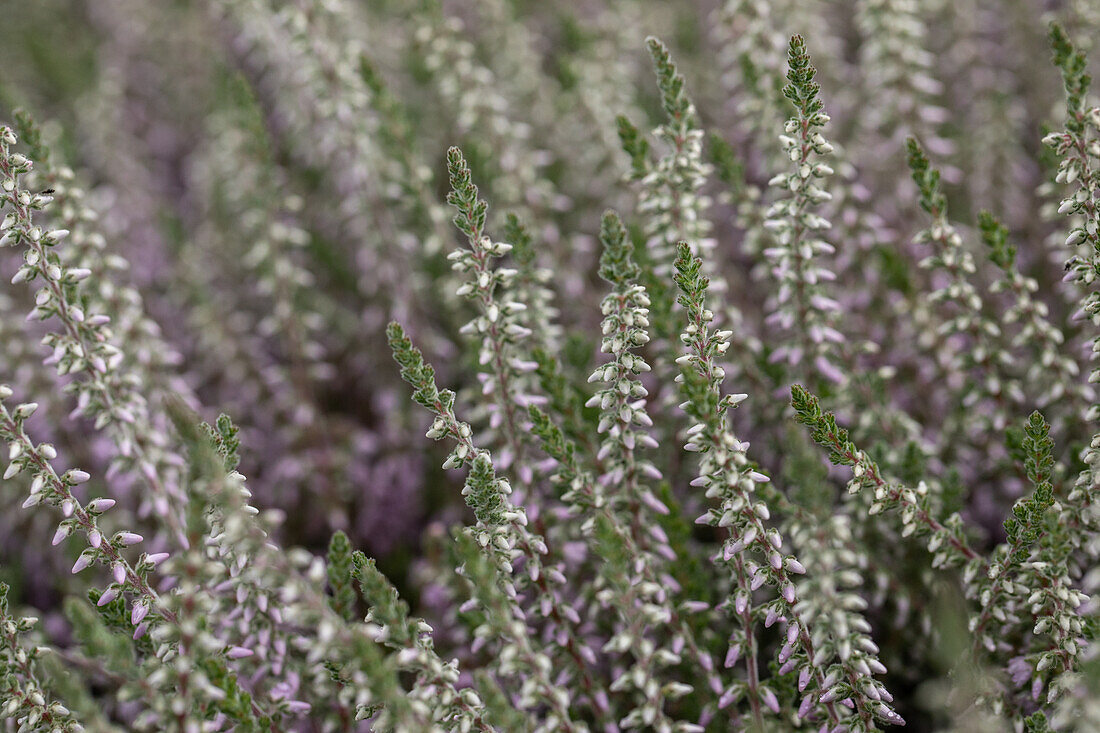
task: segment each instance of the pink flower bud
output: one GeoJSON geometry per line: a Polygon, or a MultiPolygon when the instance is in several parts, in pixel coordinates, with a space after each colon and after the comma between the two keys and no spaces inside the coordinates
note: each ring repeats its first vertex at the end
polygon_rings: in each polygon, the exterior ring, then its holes
{"type": "Polygon", "coordinates": [[[760,689],[760,697],[762,702],[774,713],[778,714],[780,711],[779,703],[774,693],[767,686],[760,689]]]}
{"type": "Polygon", "coordinates": [[[770,628],[775,622],[779,616],[778,612],[776,611],[774,607],[770,607],[767,612],[765,622],[765,628],[770,628]]]}
{"type": "Polygon", "coordinates": [[[252,656],[254,654],[253,650],[239,646],[231,646],[226,653],[230,659],[238,659],[252,656]]]}

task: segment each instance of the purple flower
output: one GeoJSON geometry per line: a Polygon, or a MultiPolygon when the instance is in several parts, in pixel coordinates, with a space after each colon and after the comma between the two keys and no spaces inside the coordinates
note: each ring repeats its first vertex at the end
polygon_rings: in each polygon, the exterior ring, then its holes
{"type": "Polygon", "coordinates": [[[226,653],[230,659],[239,659],[253,656],[253,650],[239,646],[231,646],[226,653]]]}

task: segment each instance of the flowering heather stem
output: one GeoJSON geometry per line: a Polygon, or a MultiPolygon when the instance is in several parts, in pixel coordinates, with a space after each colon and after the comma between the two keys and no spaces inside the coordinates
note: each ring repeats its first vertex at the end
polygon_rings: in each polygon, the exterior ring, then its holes
{"type": "Polygon", "coordinates": [[[658,445],[645,429],[654,425],[646,410],[647,391],[642,385],[638,375],[651,371],[643,356],[634,353],[649,342],[649,300],[644,287],[635,282],[641,271],[631,258],[632,247],[619,217],[611,211],[604,213],[600,236],[604,249],[600,269],[600,276],[612,285],[612,292],[603,300],[602,351],[611,356],[611,361],[598,367],[588,379],[606,384],[587,402],[586,407],[599,407],[601,416],[597,431],[606,435],[596,458],[602,460],[605,472],[600,478],[610,490],[608,496],[614,506],[624,505],[635,544],[644,550],[650,542],[642,533],[649,523],[646,510],[667,515],[668,510],[643,483],[643,479],[660,480],[661,474],[651,462],[637,457],[636,448],[654,448],[658,445]]]}
{"type": "Polygon", "coordinates": [[[8,699],[0,710],[0,718],[18,718],[17,722],[29,730],[37,730],[43,727],[51,732],[66,733],[81,733],[85,729],[62,702],[51,700],[52,696],[40,681],[36,668],[36,662],[40,655],[50,650],[43,648],[26,648],[20,643],[18,635],[31,630],[38,621],[35,617],[20,618],[9,615],[8,602],[9,585],[0,582],[0,693],[8,699]]]}
{"type": "Polygon", "coordinates": [[[951,516],[946,526],[933,517],[924,502],[924,495],[917,490],[891,484],[884,479],[878,466],[866,453],[860,450],[849,440],[847,430],[840,428],[832,414],[821,410],[818,399],[799,385],[793,385],[791,402],[797,421],[807,426],[814,441],[829,451],[829,458],[836,465],[852,466],[853,477],[848,490],[854,493],[865,487],[873,492],[873,502],[868,513],[874,515],[890,508],[897,508],[901,511],[904,537],[918,531],[931,533],[928,550],[934,554],[933,567],[962,563],[975,563],[983,570],[987,564],[980,554],[971,548],[964,538],[962,520],[956,515],[951,516]]]}
{"type": "Polygon", "coordinates": [[[31,281],[40,276],[45,284],[38,292],[32,317],[42,321],[54,315],[63,325],[63,333],[48,337],[45,342],[53,347],[53,354],[47,361],[57,363],[58,374],[82,373],[85,379],[79,388],[78,410],[95,415],[96,429],[109,425],[118,451],[123,456],[132,456],[152,494],[154,509],[167,523],[175,542],[182,541],[183,531],[178,512],[179,494],[162,480],[152,456],[152,430],[147,423],[144,404],[123,393],[122,383],[112,374],[118,367],[123,353],[110,342],[109,316],[85,314],[78,299],[78,282],[90,274],[87,270],[66,267],[56,248],[69,230],[44,231],[33,223],[33,211],[45,209],[53,198],[47,194],[32,194],[20,186],[20,179],[33,168],[33,162],[10,150],[18,141],[9,127],[0,127],[0,199],[12,209],[0,223],[0,245],[24,244],[28,249],[13,282],[31,281]]]}
{"type": "MultiPolygon", "coordinates": [[[[688,241],[696,251],[713,249],[713,240],[708,238],[712,224],[705,217],[711,201],[701,190],[712,168],[702,158],[703,134],[695,107],[685,89],[685,78],[678,71],[665,44],[651,36],[645,41],[655,70],[666,122],[657,128],[655,134],[669,150],[655,165],[645,164],[644,187],[638,209],[647,214],[647,232],[657,277],[670,276],[678,240],[688,241]]],[[[637,166],[645,159],[648,144],[638,139],[637,132],[624,120],[620,125],[620,133],[625,147],[637,166]]]]}
{"type": "MultiPolygon", "coordinates": [[[[473,689],[458,690],[454,685],[460,673],[456,663],[444,663],[435,652],[431,634],[432,629],[426,622],[409,616],[407,607],[398,597],[397,591],[377,569],[373,561],[357,551],[351,557],[351,571],[358,580],[361,590],[371,609],[367,621],[387,630],[383,642],[399,652],[398,658],[403,667],[417,671],[418,678],[417,694],[423,697],[425,703],[437,708],[434,717],[438,720],[447,720],[464,730],[493,731],[484,718],[484,705],[473,689]]],[[[347,544],[347,537],[338,532],[333,539],[334,545],[347,544]]]]}
{"type": "Polygon", "coordinates": [[[450,255],[455,270],[469,273],[470,281],[459,289],[457,294],[477,300],[481,314],[467,325],[464,331],[480,334],[483,339],[479,353],[480,363],[491,365],[485,376],[485,391],[495,395],[496,412],[493,417],[493,426],[502,421],[504,438],[510,452],[502,464],[505,468],[514,461],[521,467],[524,447],[521,426],[518,421],[516,384],[518,373],[515,361],[515,343],[530,335],[530,330],[519,324],[517,315],[527,308],[525,304],[514,301],[501,302],[497,292],[511,285],[516,274],[515,270],[508,268],[491,268],[491,259],[501,257],[513,249],[511,244],[494,242],[484,233],[488,206],[478,195],[478,187],[472,183],[470,170],[460,150],[453,146],[448,151],[448,167],[451,189],[447,201],[458,211],[453,220],[455,225],[467,238],[469,249],[458,250],[450,255]]]}
{"type": "Polygon", "coordinates": [[[142,554],[137,564],[133,565],[121,554],[121,550],[142,540],[141,536],[128,532],[120,532],[109,538],[104,537],[98,525],[98,516],[115,504],[113,500],[98,499],[84,505],[72,495],[72,489],[88,479],[84,471],[72,470],[59,477],[50,462],[57,452],[48,444],[35,445],[23,430],[23,423],[33,412],[37,405],[33,403],[20,404],[12,413],[2,401],[11,396],[11,389],[0,384],[0,436],[13,447],[9,454],[12,458],[4,475],[6,479],[26,470],[33,474],[32,493],[23,506],[30,507],[43,502],[59,507],[64,518],[55,537],[55,544],[76,529],[84,531],[90,546],[81,555],[73,569],[74,574],[96,561],[111,568],[118,590],[130,590],[137,598],[133,604],[134,625],[138,625],[150,609],[170,623],[178,623],[174,613],[164,608],[157,593],[148,584],[146,576],[166,556],[142,554]]]}
{"type": "MultiPolygon", "coordinates": [[[[743,582],[745,573],[752,576],[750,584],[736,593],[733,606],[741,615],[752,602],[751,593],[767,582],[779,591],[780,597],[766,606],[766,627],[783,618],[787,625],[786,643],[780,653],[784,671],[800,668],[799,691],[804,694],[798,717],[806,717],[815,706],[822,706],[834,726],[842,722],[834,701],[850,695],[856,697],[856,707],[864,731],[873,728],[873,716],[895,724],[904,722],[883,699],[877,685],[870,677],[873,667],[861,659],[860,676],[867,676],[866,685],[845,665],[824,671],[824,651],[815,651],[815,642],[796,602],[793,575],[805,573],[805,567],[794,557],[781,555],[782,539],[777,529],[764,525],[771,515],[766,505],[754,497],[755,484],[767,482],[769,478],[750,467],[743,445],[727,428],[727,412],[747,396],[721,394],[724,370],[713,361],[726,350],[728,336],[723,331],[712,331],[709,324],[714,315],[704,306],[708,280],[700,274],[701,264],[682,243],[676,263],[676,280],[681,292],[679,301],[687,311],[687,324],[680,338],[687,351],[681,358],[681,379],[685,411],[698,422],[687,432],[691,437],[686,450],[702,453],[700,476],[693,484],[705,487],[708,496],[722,500],[719,508],[710,510],[696,521],[730,529],[721,557],[726,563],[735,558],[745,563],[745,567],[735,566],[743,582]],[[753,549],[766,561],[763,565],[746,559],[745,550],[753,549]],[[816,683],[816,691],[804,692],[811,679],[816,683]],[[841,675],[848,679],[838,684],[841,675]]],[[[763,685],[756,691],[761,701],[776,711],[775,693],[763,685]]],[[[880,673],[886,670],[873,656],[869,656],[880,673]]],[[[848,663],[848,654],[840,651],[841,663],[848,663]]]]}
{"type": "MultiPolygon", "coordinates": [[[[655,605],[667,600],[663,593],[652,553],[636,546],[630,524],[624,522],[620,514],[613,511],[606,495],[605,486],[582,468],[577,456],[577,448],[547,414],[534,405],[529,410],[534,433],[541,441],[543,450],[559,464],[550,481],[565,488],[562,499],[577,518],[583,518],[582,528],[586,537],[598,534],[604,551],[601,556],[634,558],[631,568],[620,567],[621,577],[609,578],[610,583],[623,592],[609,594],[603,602],[611,605],[619,615],[623,626],[636,631],[647,626],[647,615],[655,613],[655,605]]],[[[683,642],[705,673],[711,689],[722,689],[722,681],[715,670],[712,656],[700,644],[684,613],[671,606],[665,606],[669,618],[664,627],[674,630],[674,644],[683,642]]],[[[655,531],[652,539],[660,542],[655,531]]]]}
{"type": "Polygon", "coordinates": [[[782,93],[796,107],[797,115],[786,122],[780,140],[794,170],[790,173],[777,175],[769,182],[789,195],[769,207],[764,227],[773,232],[778,245],[764,251],[772,263],[772,273],[777,282],[775,311],[767,319],[788,334],[788,342],[776,348],[770,359],[784,361],[796,368],[796,373],[817,378],[818,373],[829,382],[842,382],[844,378],[834,363],[837,344],[843,343],[843,337],[835,327],[841,305],[824,293],[821,283],[835,279],[835,275],[816,260],[835,251],[832,245],[817,236],[817,232],[830,228],[830,223],[812,210],[833,197],[817,183],[834,172],[831,167],[816,160],[832,152],[833,148],[819,132],[830,121],[818,96],[819,86],[814,80],[817,71],[810,63],[804,39],[797,35],[791,38],[788,51],[788,82],[782,93]]]}
{"type": "Polygon", "coordinates": [[[1013,516],[1004,523],[1007,539],[995,554],[988,574],[991,579],[988,584],[983,581],[979,596],[983,607],[976,620],[972,620],[970,630],[973,635],[972,650],[975,655],[984,647],[992,653],[996,648],[995,638],[996,630],[986,631],[991,622],[999,625],[1005,622],[1004,606],[1005,597],[1018,593],[1015,585],[1019,582],[1024,589],[1029,584],[1024,575],[1024,563],[1032,553],[1032,546],[1040,541],[1044,532],[1043,522],[1045,512],[1054,505],[1053,489],[1050,480],[1054,463],[1051,454],[1053,443],[1049,438],[1049,426],[1040,413],[1034,411],[1025,427],[1026,435],[1024,446],[1028,476],[1034,487],[1034,493],[1017,502],[1012,511],[1013,516]]]}
{"type": "MultiPolygon", "coordinates": [[[[541,558],[549,553],[544,540],[527,529],[527,518],[523,509],[512,505],[506,498],[512,489],[507,482],[496,478],[492,460],[488,453],[474,445],[470,425],[458,421],[453,411],[454,393],[448,390],[438,391],[432,370],[398,324],[392,322],[387,329],[387,336],[403,378],[414,388],[413,399],[436,416],[426,436],[438,441],[448,436],[457,443],[443,468],[469,466],[471,470],[463,494],[478,518],[478,526],[469,530],[477,536],[478,545],[490,555],[509,598],[514,598],[515,590],[512,579],[512,555],[523,556],[528,564],[528,572],[548,613],[567,640],[563,645],[590,694],[591,703],[600,710],[595,693],[595,684],[588,676],[589,651],[577,633],[578,615],[563,605],[557,586],[565,582],[560,570],[552,567],[543,572],[541,558]]],[[[539,672],[538,696],[555,711],[561,725],[570,730],[577,729],[559,694],[544,676],[543,659],[536,657],[527,640],[512,632],[514,618],[507,623],[509,642],[518,645],[531,670],[539,672]]],[[[516,613],[519,609],[507,609],[506,615],[516,613]]]]}
{"type": "Polygon", "coordinates": [[[963,436],[950,434],[944,439],[948,443],[975,431],[974,423],[986,420],[996,429],[1003,429],[1011,412],[1013,395],[1006,393],[1001,371],[1012,358],[997,345],[1002,331],[998,323],[984,315],[982,299],[972,281],[977,271],[973,256],[963,246],[962,237],[947,218],[947,199],[940,187],[940,173],[932,167],[927,156],[913,137],[906,140],[909,169],[919,190],[921,207],[933,218],[933,225],[917,234],[916,242],[933,244],[933,253],[921,262],[922,267],[945,272],[949,279],[946,285],[929,294],[929,301],[953,303],[956,312],[942,325],[938,335],[945,337],[960,334],[967,336],[967,348],[960,350],[945,342],[941,344],[946,362],[943,366],[945,373],[970,372],[973,376],[953,401],[970,409],[964,411],[956,428],[965,431],[963,436]],[[973,409],[973,401],[982,396],[992,402],[991,409],[984,411],[973,409]]]}
{"type": "MultiPolygon", "coordinates": [[[[1051,321],[1049,308],[1033,295],[1040,289],[1036,280],[1021,273],[1016,261],[1016,249],[1009,242],[1009,230],[989,212],[984,210],[979,213],[978,222],[983,241],[987,246],[990,259],[1001,269],[1002,277],[991,288],[992,292],[1007,292],[1013,301],[1003,318],[1005,323],[1019,322],[1020,327],[1010,343],[1013,349],[1027,348],[1031,356],[1029,368],[1025,376],[1027,386],[1043,389],[1040,404],[1045,405],[1065,397],[1067,402],[1064,411],[1069,413],[1075,427],[1083,422],[1092,400],[1092,389],[1079,379],[1080,370],[1076,360],[1062,351],[1066,340],[1063,330],[1051,321]]],[[[1006,385],[1005,392],[1015,393],[1014,400],[1022,403],[1020,380],[1012,380],[1006,385]]],[[[1000,358],[1007,362],[1006,354],[1000,358]]]]}

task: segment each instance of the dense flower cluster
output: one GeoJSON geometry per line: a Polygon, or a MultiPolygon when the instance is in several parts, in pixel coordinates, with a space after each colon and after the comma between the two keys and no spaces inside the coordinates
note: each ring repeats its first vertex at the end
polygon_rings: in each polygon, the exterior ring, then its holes
{"type": "Polygon", "coordinates": [[[0,15],[0,276],[0,731],[591,732],[1100,731],[1100,407],[1096,392],[1100,346],[1100,120],[1087,53],[1100,17],[1091,3],[858,1],[849,8],[806,0],[350,3],[343,0],[213,0],[168,4],[42,1],[0,15]]]}

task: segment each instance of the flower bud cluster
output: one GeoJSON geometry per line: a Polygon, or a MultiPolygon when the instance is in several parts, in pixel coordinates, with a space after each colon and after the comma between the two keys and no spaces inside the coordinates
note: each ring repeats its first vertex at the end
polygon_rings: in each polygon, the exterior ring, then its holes
{"type": "Polygon", "coordinates": [[[655,517],[670,512],[646,483],[661,479],[661,474],[651,461],[637,455],[638,448],[655,449],[658,445],[647,430],[654,425],[646,409],[647,392],[638,375],[651,371],[648,362],[637,352],[649,342],[649,298],[644,287],[636,282],[641,271],[632,259],[632,246],[619,216],[610,210],[603,215],[600,237],[604,249],[600,264],[600,276],[613,287],[600,306],[603,314],[601,351],[611,357],[611,361],[597,367],[587,381],[604,383],[585,405],[600,408],[597,432],[605,436],[596,457],[602,469],[599,482],[613,512],[629,533],[636,569],[644,569],[637,581],[623,584],[607,582],[607,591],[632,594],[650,618],[643,624],[627,615],[604,648],[619,653],[634,650],[634,665],[611,684],[612,691],[631,687],[641,694],[635,723],[671,725],[664,711],[664,692],[656,685],[656,669],[679,662],[679,655],[661,657],[653,640],[655,628],[669,623],[663,590],[651,579],[676,557],[655,517]]]}
{"type": "Polygon", "coordinates": [[[920,262],[920,267],[945,275],[944,284],[927,295],[930,308],[941,309],[942,316],[936,316],[937,358],[942,373],[963,373],[971,376],[952,396],[952,403],[960,407],[945,424],[941,442],[947,445],[957,441],[967,444],[978,444],[991,426],[995,431],[1004,429],[1015,405],[1024,398],[1019,385],[1004,376],[1013,363],[1013,356],[1006,347],[1000,323],[986,314],[983,300],[975,285],[977,269],[973,254],[964,247],[962,236],[947,217],[947,199],[940,187],[940,172],[931,167],[927,156],[913,137],[907,143],[909,168],[919,190],[921,207],[933,218],[931,226],[919,232],[913,241],[918,245],[931,245],[932,253],[920,262]]]}
{"type": "MultiPolygon", "coordinates": [[[[789,38],[776,21],[792,11],[789,3],[764,0],[726,0],[715,12],[712,32],[719,44],[718,60],[721,66],[723,88],[728,91],[732,106],[739,122],[738,131],[756,143],[773,139],[774,131],[782,127],[785,120],[781,90],[785,83],[782,65],[789,38]]],[[[770,145],[764,153],[769,167],[783,164],[776,149],[770,145]]]]}
{"type": "MultiPolygon", "coordinates": [[[[492,397],[495,408],[490,414],[490,427],[501,432],[506,448],[500,460],[501,467],[506,468],[523,454],[522,415],[518,408],[526,406],[527,397],[523,391],[522,373],[531,368],[520,360],[517,345],[532,334],[521,322],[521,314],[528,308],[525,303],[501,298],[501,293],[509,293],[517,274],[514,268],[492,267],[491,260],[505,256],[512,250],[512,244],[493,241],[484,233],[488,206],[478,195],[478,187],[472,183],[470,170],[460,150],[453,146],[448,152],[448,168],[451,186],[448,202],[458,211],[454,218],[455,225],[467,238],[468,249],[459,249],[448,255],[453,270],[468,278],[456,294],[476,301],[480,313],[461,329],[461,333],[475,335],[480,339],[479,363],[483,368],[480,377],[483,395],[492,397]]],[[[524,474],[525,483],[531,480],[524,474]]]]}
{"type": "MultiPolygon", "coordinates": [[[[371,560],[357,551],[352,557],[353,572],[370,607],[370,611],[365,621],[378,629],[381,642],[398,652],[397,660],[401,668],[416,672],[418,677],[412,695],[431,708],[432,719],[447,722],[449,730],[466,731],[474,730],[487,732],[492,730],[485,720],[484,704],[474,689],[468,688],[460,690],[455,686],[459,679],[460,672],[456,661],[444,662],[435,651],[431,626],[421,619],[411,617],[407,606],[398,596],[397,591],[371,560]]],[[[332,541],[337,543],[342,535],[337,534],[332,541]]]]}
{"type": "MultiPolygon", "coordinates": [[[[29,318],[42,321],[55,318],[62,329],[50,332],[42,342],[53,351],[44,362],[55,366],[59,376],[72,375],[78,377],[66,388],[76,394],[77,414],[93,417],[95,429],[106,429],[116,452],[114,468],[134,470],[143,478],[149,491],[142,508],[164,518],[175,542],[179,542],[182,533],[177,512],[179,489],[178,457],[168,452],[144,396],[137,388],[143,368],[125,364],[123,351],[114,344],[116,337],[110,326],[113,314],[123,316],[123,324],[142,322],[142,315],[112,308],[99,285],[85,298],[79,284],[91,271],[85,267],[69,267],[58,244],[71,233],[66,229],[43,231],[33,220],[34,212],[44,210],[53,200],[53,195],[30,195],[21,181],[35,166],[27,157],[11,151],[16,139],[10,128],[0,128],[0,184],[5,192],[0,198],[9,210],[0,224],[6,244],[23,244],[25,261],[12,280],[16,282],[43,280],[29,318]],[[103,307],[106,313],[84,312],[88,304],[103,307]]],[[[80,206],[80,192],[62,187],[63,213],[71,206],[80,206]]],[[[82,226],[90,216],[67,214],[74,226],[82,226]]],[[[78,230],[81,236],[98,243],[103,237],[78,230]]]]}
{"type": "MultiPolygon", "coordinates": [[[[1059,213],[1071,217],[1066,246],[1085,251],[1070,256],[1066,263],[1066,279],[1076,281],[1083,292],[1080,309],[1094,328],[1100,324],[1100,291],[1095,284],[1100,267],[1100,107],[1089,107],[1087,102],[1090,80],[1084,54],[1076,49],[1060,26],[1052,23],[1050,33],[1055,65],[1061,69],[1067,102],[1065,130],[1048,134],[1043,140],[1060,157],[1056,183],[1074,186],[1075,192],[1061,202],[1059,213]]],[[[1098,549],[1091,538],[1100,526],[1100,438],[1100,433],[1093,436],[1082,456],[1085,466],[1065,499],[1065,520],[1057,525],[1057,551],[1049,561],[1036,563],[1038,574],[1046,580],[1047,593],[1037,592],[1027,599],[1034,609],[1049,614],[1048,623],[1034,633],[1049,632],[1053,643],[1034,666],[1038,673],[1040,664],[1057,672],[1072,670],[1079,650],[1082,625],[1078,608],[1081,600],[1072,586],[1070,574],[1078,577],[1087,571],[1087,563],[1095,564],[1098,549]],[[1066,567],[1082,549],[1087,560],[1086,567],[1066,567]]],[[[1088,409],[1087,420],[1094,423],[1100,415],[1100,404],[1094,404],[1088,409]]],[[[1100,338],[1092,336],[1092,360],[1100,356],[1100,338]]],[[[1088,379],[1090,384],[1100,381],[1100,368],[1094,368],[1088,379]]],[[[1051,683],[1049,697],[1056,696],[1061,686],[1051,683]]],[[[1057,677],[1054,681],[1069,686],[1073,682],[1057,677]]]]}
{"type": "Polygon", "coordinates": [[[827,295],[821,284],[835,279],[833,272],[822,264],[822,256],[834,254],[835,249],[818,233],[831,227],[829,221],[813,211],[832,197],[819,183],[833,173],[833,168],[818,159],[831,153],[833,148],[819,131],[829,120],[818,97],[819,86],[813,80],[817,71],[810,63],[803,37],[795,36],[790,40],[788,82],[782,93],[796,106],[797,115],[786,121],[780,141],[793,170],[789,173],[776,175],[769,183],[784,192],[784,197],[769,206],[763,226],[773,234],[775,246],[763,251],[770,261],[776,284],[774,303],[767,321],[785,335],[783,343],[775,348],[770,357],[773,361],[785,362],[804,378],[817,373],[830,382],[842,382],[844,378],[836,364],[835,350],[845,339],[835,326],[840,312],[840,303],[827,295]]]}
{"type": "Polygon", "coordinates": [[[704,307],[708,282],[700,275],[701,264],[683,244],[676,265],[682,304],[687,312],[687,324],[681,338],[686,350],[681,360],[681,380],[685,411],[698,422],[689,429],[687,450],[700,453],[700,475],[692,484],[704,488],[706,497],[720,503],[695,520],[730,532],[717,559],[729,567],[736,587],[727,607],[741,621],[741,631],[733,635],[725,663],[729,667],[744,655],[748,668],[748,680],[728,687],[720,703],[729,704],[746,696],[758,725],[763,721],[761,705],[779,713],[775,690],[758,678],[755,636],[755,622],[763,616],[765,628],[781,621],[786,627],[786,642],[779,652],[780,674],[799,670],[799,718],[812,718],[821,712],[833,725],[841,725],[841,713],[833,702],[851,697],[860,717],[855,729],[872,730],[874,717],[895,723],[902,720],[887,703],[890,694],[871,678],[871,671],[885,671],[872,655],[876,667],[856,659],[858,673],[844,667],[851,653],[848,634],[811,625],[812,614],[797,600],[794,577],[807,571],[795,556],[782,553],[783,541],[778,529],[766,525],[771,512],[757,494],[756,486],[770,479],[755,468],[746,455],[747,447],[728,428],[726,412],[748,396],[722,394],[723,372],[715,363],[729,335],[709,327],[713,315],[704,307]],[[766,584],[778,591],[778,598],[756,606],[753,593],[766,584]],[[842,663],[828,669],[833,638],[842,663]]]}
{"type": "Polygon", "coordinates": [[[1018,352],[1027,348],[1030,354],[1026,373],[1018,380],[1006,380],[1006,391],[1017,396],[1017,402],[1022,401],[1021,380],[1029,389],[1029,393],[1039,392],[1037,399],[1040,408],[1058,402],[1067,403],[1064,409],[1078,420],[1082,420],[1094,398],[1094,390],[1080,379],[1080,369],[1076,360],[1063,352],[1065,332],[1051,321],[1049,307],[1035,296],[1040,287],[1036,280],[1021,273],[1017,265],[1015,248],[1008,244],[1008,230],[987,211],[979,213],[979,225],[984,243],[989,247],[990,259],[1001,268],[1002,276],[991,285],[990,293],[1007,293],[1013,299],[1002,319],[1006,327],[1018,324],[1008,347],[1018,352]]]}
{"type": "Polygon", "coordinates": [[[609,211],[603,217],[600,236],[604,249],[600,271],[601,277],[612,285],[612,292],[604,298],[601,307],[603,313],[601,351],[612,360],[596,368],[588,380],[606,385],[592,396],[586,406],[600,408],[600,418],[597,430],[604,438],[597,456],[604,469],[599,481],[606,487],[610,502],[627,517],[637,542],[644,548],[653,541],[642,536],[643,528],[652,523],[647,520],[649,512],[665,514],[669,511],[645,485],[645,481],[660,480],[661,474],[651,462],[636,456],[636,449],[654,449],[658,446],[647,430],[653,423],[646,410],[647,392],[638,375],[650,372],[650,367],[638,351],[649,342],[649,300],[645,288],[636,282],[640,270],[631,258],[632,247],[618,215],[609,211]]]}
{"type": "MultiPolygon", "coordinates": [[[[525,510],[511,503],[512,488],[508,480],[497,478],[495,464],[488,453],[474,444],[469,424],[456,420],[453,392],[437,390],[434,373],[397,323],[391,323],[387,332],[395,358],[401,366],[402,376],[414,389],[414,399],[435,415],[427,437],[437,440],[448,438],[456,443],[443,468],[470,467],[462,494],[478,522],[463,533],[489,562],[487,568],[475,565],[490,574],[470,577],[475,589],[474,608],[480,604],[496,623],[482,624],[475,631],[475,637],[498,639],[501,649],[497,660],[501,673],[512,677],[521,670],[532,675],[525,687],[525,699],[528,706],[549,705],[554,714],[546,729],[578,730],[568,710],[569,704],[547,675],[553,665],[547,653],[531,647],[525,624],[536,612],[554,628],[562,653],[582,679],[595,656],[586,642],[576,634],[580,618],[562,599],[565,577],[556,565],[545,563],[549,551],[544,539],[529,529],[525,510]],[[525,591],[532,610],[525,611],[513,600],[525,591]],[[525,571],[518,573],[514,565],[521,560],[525,571]]],[[[598,712],[603,704],[593,696],[589,702],[598,712]]]]}
{"type": "Polygon", "coordinates": [[[596,658],[592,650],[577,636],[575,627],[581,619],[560,600],[560,588],[566,580],[558,569],[542,567],[542,558],[548,551],[543,539],[527,530],[527,519],[522,509],[513,508],[508,498],[511,488],[507,481],[496,477],[491,458],[487,453],[479,452],[471,461],[463,495],[477,517],[477,525],[467,528],[465,546],[468,550],[481,550],[476,559],[467,554],[462,570],[472,586],[473,596],[461,611],[483,611],[485,621],[474,629],[474,636],[484,643],[496,638],[500,646],[495,666],[501,676],[521,679],[519,707],[525,711],[548,705],[550,713],[536,730],[549,732],[553,730],[584,731],[588,727],[576,720],[570,688],[556,685],[551,675],[555,660],[547,651],[533,646],[525,614],[515,600],[527,577],[538,590],[544,615],[553,618],[570,641],[562,646],[576,654],[577,673],[585,674],[585,666],[596,658]],[[514,564],[519,558],[524,558],[527,574],[515,574],[514,564]]]}
{"type": "MultiPolygon", "coordinates": [[[[562,327],[556,323],[560,311],[554,304],[556,297],[553,287],[555,276],[554,271],[540,263],[537,255],[538,249],[533,236],[524,223],[515,214],[507,214],[503,236],[513,245],[512,256],[517,270],[510,294],[512,300],[525,306],[520,312],[519,323],[529,331],[527,342],[533,345],[532,350],[537,349],[553,352],[560,347],[562,339],[562,327]]],[[[531,364],[525,363],[523,367],[529,369],[531,364]]]]}
{"type": "Polygon", "coordinates": [[[8,604],[9,585],[0,582],[0,700],[4,701],[0,711],[0,718],[11,718],[23,730],[47,730],[62,733],[82,733],[85,727],[75,720],[68,708],[41,686],[36,670],[38,659],[50,649],[42,647],[28,647],[18,639],[20,635],[31,631],[39,620],[34,617],[18,617],[10,614],[8,604]]]}
{"type": "MultiPolygon", "coordinates": [[[[1095,285],[1100,261],[1100,107],[1088,108],[1086,99],[1090,78],[1085,69],[1086,61],[1083,53],[1075,49],[1060,26],[1055,24],[1050,28],[1055,64],[1061,69],[1067,97],[1066,130],[1049,133],[1042,141],[1053,150],[1060,160],[1055,182],[1073,187],[1073,193],[1062,200],[1057,213],[1070,217],[1071,227],[1065,243],[1068,248],[1083,248],[1083,254],[1074,254],[1066,262],[1066,278],[1077,281],[1085,291],[1082,310],[1095,324],[1100,323],[1100,296],[1095,285]]],[[[1100,353],[1100,338],[1093,341],[1093,355],[1100,353]]],[[[1100,369],[1090,377],[1090,382],[1100,381],[1100,369]]],[[[1090,412],[1090,419],[1095,419],[1100,410],[1095,408],[1090,412]]]]}
{"type": "MultiPolygon", "coordinates": [[[[471,42],[465,20],[456,16],[447,16],[436,7],[428,6],[414,18],[418,25],[413,32],[414,44],[439,99],[448,111],[448,134],[452,135],[482,130],[489,148],[477,147],[478,156],[490,154],[500,168],[499,180],[491,190],[493,199],[502,209],[529,208],[535,213],[540,213],[555,205],[556,192],[542,171],[546,159],[533,151],[530,144],[532,125],[519,119],[501,89],[507,82],[479,59],[477,47],[471,42]]],[[[524,70],[525,63],[513,63],[508,73],[514,75],[524,70]]],[[[496,48],[502,51],[505,44],[497,43],[496,48]]]]}
{"type": "MultiPolygon", "coordinates": [[[[855,22],[864,40],[860,48],[862,66],[867,70],[867,93],[874,101],[860,117],[859,123],[869,131],[877,132],[881,140],[896,144],[899,133],[930,138],[935,125],[946,117],[945,111],[935,103],[944,86],[930,71],[934,58],[930,49],[926,21],[918,6],[906,0],[860,0],[855,9],[855,22]]],[[[885,186],[893,182],[896,150],[886,150],[877,146],[856,146],[852,151],[859,159],[859,165],[869,167],[885,186]]],[[[936,138],[937,150],[943,150],[948,143],[936,138]]]]}
{"type": "MultiPolygon", "coordinates": [[[[712,226],[705,215],[712,201],[702,190],[712,168],[703,158],[703,131],[700,127],[696,108],[686,93],[684,77],[678,71],[666,46],[659,39],[648,37],[647,47],[656,71],[659,92],[667,121],[655,129],[654,134],[668,150],[654,165],[645,153],[649,144],[633,153],[624,136],[624,145],[633,158],[638,159],[634,175],[642,185],[637,210],[646,217],[645,232],[654,263],[654,274],[663,277],[671,276],[677,241],[689,241],[694,248],[711,251],[716,243],[710,237],[712,226]]],[[[620,137],[626,129],[633,129],[626,120],[621,120],[620,137]]]]}

